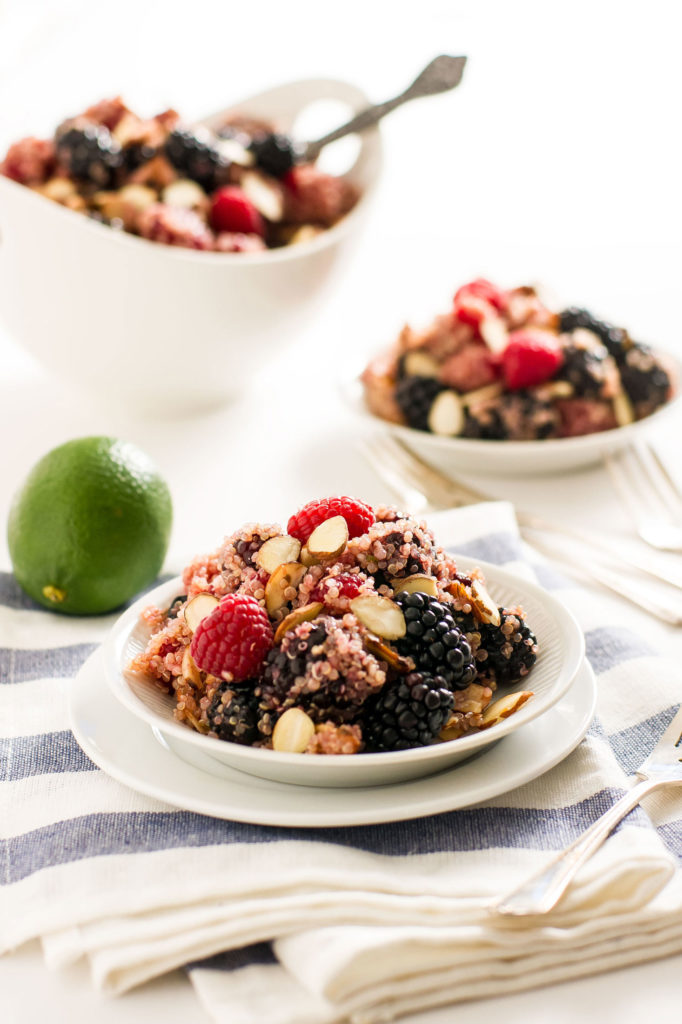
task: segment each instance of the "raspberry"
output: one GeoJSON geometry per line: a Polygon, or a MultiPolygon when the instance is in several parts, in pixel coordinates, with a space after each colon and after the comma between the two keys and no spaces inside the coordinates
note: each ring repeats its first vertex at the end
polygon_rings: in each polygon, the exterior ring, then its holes
{"type": "Polygon", "coordinates": [[[459,288],[454,297],[454,315],[456,320],[470,325],[477,328],[483,320],[497,315],[505,310],[507,306],[506,294],[486,279],[479,278],[459,288]]]}
{"type": "Polygon", "coordinates": [[[352,599],[358,595],[361,591],[363,583],[367,577],[349,573],[343,573],[336,576],[324,578],[313,590],[310,596],[311,602],[319,602],[326,603],[327,593],[330,588],[338,591],[338,597],[343,598],[352,599]]]}
{"type": "Polygon", "coordinates": [[[563,357],[555,336],[548,332],[521,329],[510,334],[508,343],[501,356],[502,372],[507,387],[512,390],[522,389],[540,384],[553,376],[562,365],[563,357]]]}
{"type": "Polygon", "coordinates": [[[305,544],[315,528],[323,522],[335,516],[342,516],[346,521],[351,539],[366,532],[375,519],[374,513],[370,506],[357,499],[346,496],[312,500],[289,519],[287,533],[305,544]]]}
{"type": "Polygon", "coordinates": [[[254,598],[238,593],[226,596],[212,613],[200,622],[192,638],[190,652],[199,669],[227,681],[241,681],[259,674],[263,661],[273,642],[273,632],[266,612],[254,598]]]}
{"type": "Polygon", "coordinates": [[[265,237],[265,225],[261,215],[253,204],[242,190],[236,186],[227,186],[218,190],[213,197],[210,212],[210,218],[211,224],[216,231],[245,234],[254,234],[265,237]]]}

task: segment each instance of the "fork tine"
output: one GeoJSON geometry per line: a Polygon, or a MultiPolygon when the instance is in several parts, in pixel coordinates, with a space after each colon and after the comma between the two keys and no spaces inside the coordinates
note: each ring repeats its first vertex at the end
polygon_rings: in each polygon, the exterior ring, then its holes
{"type": "Polygon", "coordinates": [[[420,491],[410,485],[387,459],[377,438],[370,441],[359,441],[358,446],[380,477],[398,497],[401,502],[416,511],[426,511],[430,506],[429,498],[420,491]]]}
{"type": "Polygon", "coordinates": [[[632,480],[632,467],[628,465],[626,457],[627,453],[623,452],[617,456],[610,454],[604,455],[604,460],[607,470],[618,493],[633,520],[639,528],[642,524],[646,515],[641,503],[642,497],[641,490],[632,480]]]}
{"type": "Polygon", "coordinates": [[[385,435],[376,441],[376,450],[379,454],[385,466],[418,490],[427,496],[428,503],[435,507],[447,507],[451,502],[440,487],[428,486],[421,471],[422,467],[417,461],[409,457],[408,452],[390,436],[385,435]]]}
{"type": "Polygon", "coordinates": [[[446,476],[425,462],[400,441],[392,438],[392,444],[398,458],[403,466],[418,477],[423,482],[424,486],[442,494],[446,503],[458,505],[489,501],[492,500],[490,496],[479,491],[460,480],[452,477],[446,476]]]}

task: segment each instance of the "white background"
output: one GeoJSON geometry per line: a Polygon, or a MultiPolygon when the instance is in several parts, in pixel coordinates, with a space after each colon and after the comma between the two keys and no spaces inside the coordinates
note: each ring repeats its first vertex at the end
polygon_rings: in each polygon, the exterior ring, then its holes
{"type": "MultiPolygon", "coordinates": [[[[278,519],[317,494],[352,492],[374,502],[391,498],[353,449],[360,428],[337,398],[336,382],[408,320],[418,324],[447,307],[458,283],[481,273],[508,285],[540,280],[568,303],[584,304],[628,327],[638,336],[682,353],[680,333],[680,100],[682,96],[676,4],[670,0],[603,2],[436,2],[212,2],[206,0],[100,3],[0,0],[0,149],[24,134],[48,134],[62,118],[118,91],[142,115],[173,105],[190,120],[283,80],[320,75],[351,79],[377,101],[400,91],[436,52],[469,54],[464,81],[456,93],[408,105],[385,122],[386,171],[372,218],[352,266],[308,332],[283,340],[280,354],[264,366],[254,357],[254,389],[229,408],[186,419],[161,406],[153,419],[80,393],[68,383],[69,351],[63,353],[65,379],[50,378],[15,342],[0,333],[0,505],[3,522],[11,496],[36,458],[63,439],[107,432],[135,441],[157,459],[172,489],[176,516],[169,565],[174,568],[193,552],[210,548],[245,519],[278,519]]],[[[425,1015],[420,1022],[541,1021],[679,1021],[675,992],[682,957],[664,963],[523,995],[425,1015]]],[[[180,974],[102,1007],[81,970],[48,977],[33,948],[0,962],[0,1004],[11,1023],[141,1020],[173,1024],[204,1019],[192,993],[180,974]]],[[[562,481],[484,481],[489,490],[540,510],[576,518],[626,538],[630,526],[600,471],[589,471],[562,481]]],[[[678,456],[679,418],[660,440],[669,455],[678,456]]],[[[0,565],[8,567],[4,537],[0,544],[0,565]]],[[[191,338],[183,357],[191,366],[191,338]]]]}

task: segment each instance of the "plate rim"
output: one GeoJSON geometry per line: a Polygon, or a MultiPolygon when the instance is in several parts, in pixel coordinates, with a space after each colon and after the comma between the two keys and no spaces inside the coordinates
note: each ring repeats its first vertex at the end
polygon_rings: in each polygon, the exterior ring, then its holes
{"type": "MultiPolygon", "coordinates": [[[[573,682],[585,655],[585,641],[583,632],[573,614],[561,601],[535,581],[516,576],[509,570],[484,560],[455,554],[458,564],[471,567],[479,566],[488,580],[501,577],[501,583],[514,587],[520,584],[519,601],[523,603],[523,588],[529,588],[535,598],[552,607],[552,617],[562,622],[561,632],[569,649],[575,649],[571,666],[565,673],[563,661],[560,668],[560,684],[554,683],[547,694],[528,702],[517,715],[511,716],[484,732],[434,745],[396,752],[384,752],[358,756],[348,763],[348,775],[359,776],[367,765],[366,757],[370,756],[374,765],[388,767],[397,764],[437,762],[454,749],[472,754],[524,726],[544,714],[566,694],[573,682]]],[[[141,610],[155,600],[155,595],[163,595],[164,600],[169,600],[181,582],[181,577],[175,577],[141,597],[115,621],[102,645],[106,681],[114,696],[134,715],[169,736],[214,756],[216,739],[199,734],[177,722],[162,718],[141,702],[127,683],[121,670],[122,652],[130,632],[137,625],[141,610]]],[[[269,766],[301,767],[304,755],[234,745],[236,749],[229,752],[236,762],[257,767],[267,755],[269,766]]],[[[336,758],[327,768],[327,775],[336,774],[336,758]]]]}
{"type": "MultiPolygon", "coordinates": [[[[478,755],[436,774],[389,785],[339,790],[275,783],[223,765],[220,778],[186,762],[154,737],[153,729],[126,709],[105,685],[104,706],[100,700],[102,664],[99,647],[84,663],[69,689],[68,704],[70,725],[77,741],[86,754],[101,770],[132,790],[176,808],[220,819],[258,825],[301,828],[339,828],[382,824],[418,818],[474,806],[523,786],[549,771],[572,753],[586,735],[595,716],[598,692],[596,676],[587,658],[583,658],[571,691],[548,711],[546,715],[568,720],[566,740],[545,759],[538,753],[538,761],[528,763],[515,775],[509,771],[509,750],[520,744],[524,753],[528,748],[520,732],[502,738],[478,755]],[[124,769],[99,746],[90,740],[81,728],[78,713],[79,702],[97,689],[96,708],[111,729],[115,718],[106,708],[106,701],[124,719],[126,739],[138,732],[142,743],[114,744],[116,754],[129,749],[135,751],[135,773],[124,769]],[[220,804],[213,798],[168,791],[163,784],[148,779],[150,769],[139,755],[147,749],[152,751],[158,774],[166,781],[180,765],[190,784],[205,790],[206,780],[213,779],[212,788],[224,786],[226,797],[221,796],[220,804]],[[445,795],[423,800],[420,810],[405,802],[404,793],[416,787],[419,793],[441,782],[466,778],[467,770],[480,774],[481,766],[495,780],[464,793],[456,785],[445,787],[445,795]],[[229,805],[230,776],[234,776],[240,784],[273,791],[271,809],[267,812],[229,805]],[[313,810],[289,809],[282,793],[305,790],[319,800],[320,806],[313,810]],[[334,793],[353,794],[352,811],[339,812],[333,809],[334,793]],[[378,806],[363,807],[368,795],[378,793],[382,798],[378,806]],[[503,759],[505,770],[494,773],[498,750],[507,755],[503,759]],[[561,704],[572,696],[574,703],[572,711],[561,704]]],[[[540,726],[537,721],[528,725],[531,730],[540,726]]]]}

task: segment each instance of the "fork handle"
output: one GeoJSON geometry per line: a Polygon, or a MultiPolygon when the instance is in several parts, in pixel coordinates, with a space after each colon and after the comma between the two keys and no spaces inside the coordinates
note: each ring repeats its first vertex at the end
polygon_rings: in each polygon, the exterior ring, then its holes
{"type": "Polygon", "coordinates": [[[622,797],[576,840],[546,866],[516,889],[491,906],[490,910],[495,913],[512,916],[527,916],[547,913],[555,906],[579,870],[605,840],[618,823],[636,806],[647,793],[659,786],[664,785],[664,780],[648,779],[640,782],[622,797]]]}

